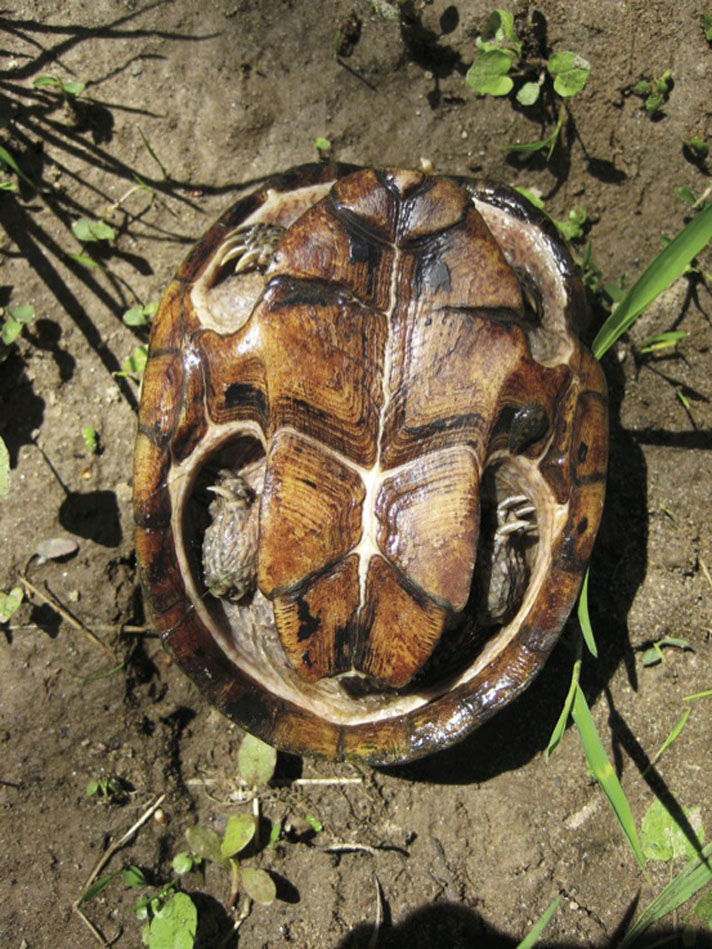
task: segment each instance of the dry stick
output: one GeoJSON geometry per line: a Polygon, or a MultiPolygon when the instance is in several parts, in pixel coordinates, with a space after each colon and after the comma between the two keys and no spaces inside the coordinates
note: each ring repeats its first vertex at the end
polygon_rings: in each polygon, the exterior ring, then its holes
{"type": "MultiPolygon", "coordinates": [[[[154,632],[151,626],[145,625],[139,626],[119,624],[96,624],[92,627],[95,631],[108,632],[117,632],[123,635],[128,635],[143,636],[146,638],[160,638],[159,634],[154,632]]],[[[23,624],[21,625],[9,625],[7,628],[11,631],[40,630],[45,628],[38,624],[23,624]]]]}
{"type": "Polygon", "coordinates": [[[224,940],[219,945],[218,949],[224,949],[249,915],[251,910],[252,900],[248,897],[246,897],[239,915],[236,919],[231,929],[227,934],[224,940]]]}
{"type": "Polygon", "coordinates": [[[260,847],[260,800],[256,795],[252,802],[252,807],[255,824],[254,840],[256,849],[259,851],[260,847]]]}
{"type": "Polygon", "coordinates": [[[371,846],[358,843],[348,843],[344,842],[325,846],[316,847],[316,849],[326,853],[339,853],[362,852],[374,856],[378,854],[378,850],[371,846]]]}
{"type": "Polygon", "coordinates": [[[98,941],[104,946],[111,945],[85,915],[79,907],[81,900],[101,870],[109,861],[117,851],[123,847],[128,841],[152,815],[161,804],[166,796],[165,792],[148,808],[134,825],[114,844],[102,855],[82,887],[82,891],[72,905],[73,911],[77,913],[98,941]]]}
{"type": "Polygon", "coordinates": [[[360,777],[338,777],[334,778],[298,778],[293,780],[287,779],[273,779],[271,783],[276,787],[297,785],[295,786],[326,786],[335,785],[362,784],[364,780],[360,777]]]}
{"type": "Polygon", "coordinates": [[[374,877],[376,892],[376,910],[374,926],[368,945],[368,949],[376,949],[378,943],[380,931],[382,923],[383,911],[383,896],[380,881],[374,872],[374,877]]]}
{"type": "Polygon", "coordinates": [[[384,852],[395,852],[405,856],[409,856],[407,849],[397,845],[391,845],[385,844],[375,847],[354,842],[338,842],[330,845],[316,846],[313,848],[320,852],[329,853],[340,853],[363,852],[373,856],[377,855],[384,852]]]}
{"type": "Polygon", "coordinates": [[[708,200],[712,191],[712,184],[705,189],[705,190],[692,206],[693,210],[700,206],[706,201],[708,200]]]}
{"type": "MultiPolygon", "coordinates": [[[[363,784],[363,779],[359,777],[345,778],[322,778],[270,779],[269,786],[274,787],[315,786],[331,786],[336,785],[359,784],[363,784]]],[[[216,778],[194,778],[185,780],[186,786],[211,786],[220,783],[216,778]]],[[[242,788],[248,788],[252,786],[241,780],[235,782],[242,788]]]]}
{"type": "Polygon", "coordinates": [[[68,623],[73,627],[83,633],[92,643],[100,648],[110,657],[113,662],[118,662],[117,657],[111,649],[85,625],[76,619],[62,606],[52,597],[43,593],[35,586],[22,574],[19,578],[21,583],[25,586],[28,591],[42,600],[68,623]]]}

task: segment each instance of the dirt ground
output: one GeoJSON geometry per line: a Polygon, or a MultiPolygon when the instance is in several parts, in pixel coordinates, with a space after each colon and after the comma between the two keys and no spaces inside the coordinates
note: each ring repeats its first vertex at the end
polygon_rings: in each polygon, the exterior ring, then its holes
{"type": "MultiPolygon", "coordinates": [[[[424,155],[441,171],[490,177],[537,191],[553,217],[563,219],[574,204],[587,207],[594,260],[607,281],[636,278],[690,211],[672,190],[683,185],[699,196],[707,185],[706,169],[684,155],[682,139],[712,139],[712,55],[694,2],[517,3],[518,28],[536,50],[574,49],[593,66],[588,85],[572,102],[564,140],[548,165],[541,154],[512,156],[503,145],[540,138],[550,128],[506,99],[476,98],[463,79],[490,8],[485,2],[416,2],[414,22],[399,24],[385,0],[198,0],[98,2],[33,0],[2,10],[1,142],[32,182],[2,196],[1,305],[33,304],[36,315],[0,368],[0,432],[10,451],[12,485],[0,506],[0,591],[12,589],[41,541],[61,536],[78,542],[74,556],[29,564],[26,575],[107,643],[124,666],[106,678],[113,660],[33,594],[1,629],[0,822],[0,945],[14,949],[97,945],[71,906],[100,854],[163,793],[164,820],[148,822],[106,868],[138,864],[156,885],[171,880],[171,859],[195,821],[222,830],[229,814],[248,809],[233,781],[241,732],[212,709],[149,635],[120,630],[144,623],[132,545],[131,479],[138,387],[132,379],[113,375],[144,335],[121,322],[127,308],[158,300],[184,253],[247,181],[317,157],[314,138],[326,135],[337,159],[363,164],[416,166],[424,155]],[[111,222],[118,236],[107,250],[89,248],[104,269],[88,267],[68,256],[83,252],[69,228],[82,215],[111,222]],[[669,68],[675,84],[661,114],[651,120],[630,87],[669,68]],[[124,802],[106,803],[85,794],[89,780],[112,774],[126,782],[124,802]],[[32,87],[40,74],[88,84],[73,111],[55,89],[32,87]],[[354,48],[335,55],[335,36],[353,13],[361,25],[354,48]],[[99,433],[101,454],[89,454],[81,435],[87,425],[99,433]],[[135,174],[153,190],[135,189],[135,174]]],[[[261,947],[515,946],[558,893],[563,897],[540,945],[607,947],[670,877],[670,866],[650,861],[646,881],[587,766],[572,727],[548,765],[543,753],[568,687],[572,653],[562,644],[530,691],[457,748],[411,766],[386,771],[281,758],[279,786],[260,794],[263,817],[297,827],[309,813],[324,825],[312,839],[296,831],[254,860],[273,874],[280,898],[270,907],[254,906],[235,935],[224,907],[230,881],[217,869],[191,875],[185,885],[200,907],[199,945],[261,947]]],[[[710,688],[710,462],[712,419],[712,296],[700,281],[677,282],[604,361],[612,399],[612,444],[607,508],[592,562],[590,601],[601,658],[586,661],[584,682],[589,702],[638,824],[656,795],[672,807],[699,807],[712,835],[710,700],[697,702],[682,734],[655,765],[651,760],[685,707],[683,696],[710,688]],[[688,332],[678,349],[651,359],[634,352],[634,341],[671,328],[688,332]],[[666,649],[664,663],[643,666],[644,646],[669,635],[686,640],[690,649],[666,649]]],[[[138,896],[117,880],[85,907],[88,918],[119,948],[140,945],[140,926],[130,910],[138,896]]],[[[688,905],[651,933],[675,942],[687,922],[705,946],[704,927],[688,905]]]]}

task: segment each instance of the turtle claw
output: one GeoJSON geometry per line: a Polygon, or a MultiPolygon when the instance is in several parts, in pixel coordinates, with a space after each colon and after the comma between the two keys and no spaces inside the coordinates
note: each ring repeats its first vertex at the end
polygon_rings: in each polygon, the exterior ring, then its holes
{"type": "Polygon", "coordinates": [[[276,247],[284,233],[284,227],[272,224],[259,223],[250,225],[243,225],[228,234],[223,247],[222,266],[231,261],[236,259],[235,273],[241,273],[253,270],[266,270],[272,260],[276,247]]]}
{"type": "Polygon", "coordinates": [[[506,498],[497,505],[497,527],[495,533],[495,538],[500,540],[516,533],[533,533],[537,531],[536,518],[536,507],[526,495],[514,495],[506,498]]]}

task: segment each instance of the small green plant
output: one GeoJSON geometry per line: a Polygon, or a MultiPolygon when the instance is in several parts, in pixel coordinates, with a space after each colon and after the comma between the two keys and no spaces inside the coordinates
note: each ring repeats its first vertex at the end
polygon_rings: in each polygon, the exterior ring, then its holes
{"type": "Polygon", "coordinates": [[[648,667],[665,662],[663,648],[676,648],[685,651],[693,651],[693,648],[686,640],[673,637],[664,637],[652,643],[644,652],[642,660],[644,666],[648,667]]]}
{"type": "Polygon", "coordinates": [[[564,238],[569,241],[581,240],[584,236],[584,230],[585,226],[588,221],[588,213],[586,208],[582,206],[573,206],[569,211],[565,219],[553,221],[564,238]]]}
{"type": "Polygon", "coordinates": [[[657,115],[668,100],[673,84],[672,71],[667,68],[659,78],[647,79],[642,79],[634,85],[632,90],[634,94],[642,98],[646,112],[652,117],[657,115]]]}
{"type": "Polygon", "coordinates": [[[305,814],[305,819],[307,823],[314,832],[315,833],[319,833],[323,830],[323,825],[321,821],[313,815],[309,814],[305,814]]]}
{"type": "MultiPolygon", "coordinates": [[[[175,879],[161,887],[153,895],[147,893],[134,905],[134,912],[138,920],[145,922],[141,934],[143,944],[152,949],[192,949],[197,931],[198,917],[197,908],[188,894],[177,889],[178,880],[175,879]]],[[[173,861],[173,869],[178,876],[190,872],[199,861],[186,854],[177,854],[173,861]]],[[[146,885],[145,877],[138,868],[132,866],[131,871],[138,871],[134,881],[123,877],[125,884],[134,887],[146,885]]]]}
{"type": "Polygon", "coordinates": [[[16,585],[8,593],[0,591],[0,624],[6,624],[19,608],[23,600],[24,595],[22,587],[16,585]]]}
{"type": "Polygon", "coordinates": [[[147,362],[148,350],[147,344],[139,344],[134,349],[130,355],[126,358],[122,364],[122,369],[113,373],[114,377],[127,377],[132,378],[136,381],[140,380],[147,362]]]}
{"type": "Polygon", "coordinates": [[[92,455],[97,455],[101,453],[101,446],[98,432],[93,428],[89,426],[82,427],[82,435],[85,447],[88,453],[92,455]]]}
{"type": "Polygon", "coordinates": [[[252,735],[247,733],[242,742],[238,754],[238,770],[245,783],[253,787],[257,787],[267,785],[273,776],[276,765],[277,755],[276,749],[252,735]]]}
{"type": "Polygon", "coordinates": [[[100,219],[92,219],[84,217],[74,222],[71,229],[74,236],[83,244],[98,241],[109,241],[114,240],[116,235],[114,229],[100,219]]]}
{"type": "Polygon", "coordinates": [[[225,904],[229,907],[233,907],[241,888],[252,900],[265,905],[270,905],[276,897],[276,889],[272,877],[262,869],[243,865],[238,855],[245,850],[255,837],[257,829],[257,818],[251,814],[244,813],[230,815],[222,839],[214,830],[197,825],[187,830],[186,836],[192,855],[224,867],[230,871],[231,881],[230,894],[225,904]]]}
{"type": "Polygon", "coordinates": [[[703,193],[698,198],[690,188],[682,186],[674,188],[674,192],[678,198],[697,212],[706,206],[712,203],[712,187],[707,187],[703,193]]]}
{"type": "Polygon", "coordinates": [[[472,65],[466,75],[466,83],[479,95],[506,96],[516,89],[515,96],[520,105],[531,108],[547,92],[558,100],[557,117],[554,129],[543,139],[533,142],[506,146],[509,150],[527,152],[547,150],[547,160],[552,154],[564,125],[566,114],[564,101],[580,93],[585,87],[591,71],[590,64],[578,54],[567,50],[554,52],[545,60],[524,59],[522,42],[515,31],[513,15],[508,11],[496,8],[490,15],[480,36],[476,39],[477,53],[472,65]]]}
{"type": "Polygon", "coordinates": [[[700,24],[708,43],[712,43],[712,14],[704,12],[700,16],[700,24]]]}
{"type": "Polygon", "coordinates": [[[87,784],[86,793],[86,797],[96,797],[101,800],[116,803],[125,798],[126,792],[125,784],[119,777],[108,775],[100,775],[99,777],[91,779],[87,784]]]}
{"type": "MultiPolygon", "coordinates": [[[[152,949],[192,949],[197,929],[197,909],[189,896],[178,890],[178,878],[149,892],[145,893],[134,906],[134,913],[137,919],[145,923],[141,934],[143,944],[152,949]]],[[[82,895],[78,901],[78,906],[88,902],[104,891],[114,879],[120,876],[124,884],[132,890],[149,886],[146,876],[139,867],[132,865],[117,870],[95,880],[82,895]]],[[[193,868],[195,862],[192,858],[178,864],[186,870],[176,869],[179,854],[173,861],[173,868],[178,875],[193,868]]]]}
{"type": "MultiPolygon", "coordinates": [[[[75,238],[83,245],[99,242],[109,242],[114,240],[116,235],[114,229],[100,219],[92,219],[84,217],[79,219],[72,224],[72,232],[75,238]]],[[[106,269],[88,253],[68,253],[69,258],[87,268],[106,269]]]]}
{"type": "Polygon", "coordinates": [[[679,821],[674,818],[659,799],[655,799],[648,808],[641,822],[641,843],[646,860],[669,862],[679,859],[693,859],[704,843],[705,835],[699,806],[689,809],[683,807],[682,812],[696,837],[696,842],[691,841],[679,825],[679,821]]]}
{"type": "Polygon", "coordinates": [[[61,92],[65,99],[73,99],[82,94],[86,87],[85,83],[78,81],[72,81],[64,82],[54,76],[48,75],[42,75],[33,79],[32,83],[35,88],[48,88],[55,89],[61,92]]]}
{"type": "MultiPolygon", "coordinates": [[[[588,222],[588,212],[584,206],[573,206],[565,218],[561,220],[550,218],[566,241],[572,241],[581,240],[584,236],[585,226],[588,222]]],[[[514,188],[540,210],[545,210],[545,203],[538,195],[521,187],[514,188]]]]}
{"type": "MultiPolygon", "coordinates": [[[[669,331],[651,335],[644,340],[636,344],[635,349],[638,354],[645,355],[655,353],[673,348],[683,339],[688,337],[689,333],[682,331],[669,331]]],[[[661,644],[667,645],[671,643],[660,641],[661,644]]]]}
{"type": "Polygon", "coordinates": [[[332,145],[330,140],[324,137],[320,136],[314,139],[314,144],[321,160],[327,160],[330,158],[332,145]]]}
{"type": "Polygon", "coordinates": [[[0,316],[3,320],[0,330],[0,364],[9,356],[9,348],[16,340],[25,326],[32,322],[35,316],[34,307],[28,304],[12,307],[0,308],[0,316]]]}
{"type": "Polygon", "coordinates": [[[690,138],[682,140],[683,148],[683,152],[686,158],[696,164],[704,163],[709,153],[710,146],[704,139],[697,135],[691,135],[690,138]]]}
{"type": "Polygon", "coordinates": [[[158,309],[159,304],[156,302],[151,302],[147,304],[135,306],[124,312],[122,319],[124,323],[128,326],[136,328],[150,325],[158,309]]]}
{"type": "MultiPolygon", "coordinates": [[[[33,181],[25,174],[8,150],[0,145],[0,166],[8,169],[15,173],[18,179],[22,181],[30,187],[36,189],[37,187],[33,181]]],[[[17,182],[10,180],[3,180],[0,184],[0,190],[16,192],[18,188],[17,182]]]]}

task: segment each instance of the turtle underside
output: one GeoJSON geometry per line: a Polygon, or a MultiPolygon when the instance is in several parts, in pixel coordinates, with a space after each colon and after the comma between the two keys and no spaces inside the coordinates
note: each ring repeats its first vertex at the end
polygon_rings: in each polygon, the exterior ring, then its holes
{"type": "Polygon", "coordinates": [[[220,707],[246,727],[287,750],[379,761],[407,760],[457,740],[521,691],[541,667],[572,607],[589,555],[602,510],[607,445],[605,384],[600,369],[575,336],[584,296],[567,252],[540,216],[515,193],[481,183],[406,172],[305,165],[242,198],[200,241],[164,297],[152,334],[141,404],[134,487],[138,558],[151,615],[178,660],[220,707]]]}

